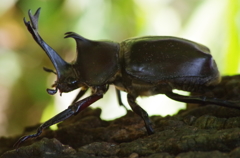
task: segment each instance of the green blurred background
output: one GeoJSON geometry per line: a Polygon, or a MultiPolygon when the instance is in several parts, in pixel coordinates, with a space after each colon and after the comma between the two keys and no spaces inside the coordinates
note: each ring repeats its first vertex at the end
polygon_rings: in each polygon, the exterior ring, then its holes
{"type": "MultiPolygon", "coordinates": [[[[76,55],[75,50],[75,41],[68,39],[62,39],[65,32],[72,31],[92,40],[105,39],[120,41],[132,37],[150,35],[165,35],[176,36],[189,39],[205,45],[209,47],[217,63],[221,73],[224,75],[231,75],[239,73],[240,45],[239,41],[240,33],[240,0],[128,0],[33,0],[0,0],[0,101],[0,136],[9,136],[20,134],[25,126],[30,126],[46,120],[69,105],[76,92],[65,94],[61,98],[57,95],[52,97],[46,93],[46,88],[49,88],[57,77],[42,71],[42,67],[54,68],[45,54],[35,42],[23,24],[23,17],[27,18],[27,12],[30,8],[34,13],[38,7],[42,7],[40,18],[39,27],[39,31],[44,40],[51,46],[67,61],[72,61],[76,55]]],[[[184,108],[184,104],[172,101],[163,96],[158,96],[157,98],[151,97],[147,99],[138,99],[138,101],[151,115],[156,114],[166,115],[175,113],[180,108],[184,108]]],[[[117,105],[113,87],[112,86],[104,99],[94,104],[94,107],[98,106],[103,107],[102,117],[105,119],[112,119],[120,116],[125,113],[124,109],[117,105]]],[[[127,95],[123,93],[123,98],[127,95]]]]}

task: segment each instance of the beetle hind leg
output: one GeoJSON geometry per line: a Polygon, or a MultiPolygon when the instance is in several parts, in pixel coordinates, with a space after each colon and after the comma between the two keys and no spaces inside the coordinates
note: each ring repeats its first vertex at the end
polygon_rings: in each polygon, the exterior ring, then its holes
{"type": "Polygon", "coordinates": [[[207,104],[205,103],[210,104],[214,104],[227,107],[238,109],[240,110],[240,102],[238,101],[234,102],[236,101],[229,101],[216,98],[211,98],[204,96],[185,96],[173,93],[174,92],[167,92],[169,93],[164,94],[168,97],[174,100],[188,103],[194,103],[207,104]]]}
{"type": "Polygon", "coordinates": [[[147,132],[149,135],[154,133],[154,131],[151,125],[151,122],[147,113],[144,109],[143,109],[135,102],[136,98],[137,97],[135,97],[130,94],[128,94],[127,97],[128,102],[133,111],[143,119],[144,121],[147,132]]]}

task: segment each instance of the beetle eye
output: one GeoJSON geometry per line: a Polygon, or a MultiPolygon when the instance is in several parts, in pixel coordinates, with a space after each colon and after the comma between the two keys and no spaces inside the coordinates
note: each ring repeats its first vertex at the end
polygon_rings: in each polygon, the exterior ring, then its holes
{"type": "Polygon", "coordinates": [[[73,78],[71,77],[67,79],[67,83],[69,86],[74,85],[78,82],[73,78]]]}

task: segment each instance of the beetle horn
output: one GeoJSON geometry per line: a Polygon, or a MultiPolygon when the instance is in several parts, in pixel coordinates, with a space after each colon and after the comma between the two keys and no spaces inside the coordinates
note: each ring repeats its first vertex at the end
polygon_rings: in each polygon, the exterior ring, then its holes
{"type": "Polygon", "coordinates": [[[79,57],[80,59],[79,55],[80,53],[86,51],[86,50],[91,51],[88,49],[92,49],[94,45],[95,47],[96,45],[98,42],[99,41],[93,41],[83,37],[76,33],[72,32],[66,32],[65,35],[64,39],[65,38],[74,38],[76,42],[77,46],[77,51],[78,53],[76,61],[79,61],[79,57]]]}
{"type": "Polygon", "coordinates": [[[66,32],[65,35],[64,39],[65,38],[69,38],[70,37],[75,39],[77,43],[77,45],[78,51],[82,49],[78,46],[81,45],[81,46],[85,45],[85,46],[90,44],[90,43],[94,44],[92,43],[96,43],[96,41],[93,41],[85,38],[76,33],[72,32],[66,32]]]}
{"type": "MultiPolygon", "coordinates": [[[[28,30],[32,35],[34,39],[46,53],[52,62],[57,72],[58,79],[59,79],[66,74],[69,69],[71,65],[65,61],[58,55],[56,51],[49,46],[41,37],[38,32],[38,20],[40,13],[40,8],[38,8],[38,9],[34,15],[33,16],[30,9],[28,13],[30,19],[31,20],[27,22],[25,18],[24,17],[24,22],[28,30]]],[[[57,89],[54,91],[55,92],[57,89]]]]}
{"type": "MultiPolygon", "coordinates": [[[[68,38],[71,37],[75,39],[78,39],[82,41],[91,41],[81,36],[78,34],[73,32],[67,32],[65,33],[66,36],[64,38],[68,38]]],[[[92,42],[92,41],[91,42],[92,42]]]]}

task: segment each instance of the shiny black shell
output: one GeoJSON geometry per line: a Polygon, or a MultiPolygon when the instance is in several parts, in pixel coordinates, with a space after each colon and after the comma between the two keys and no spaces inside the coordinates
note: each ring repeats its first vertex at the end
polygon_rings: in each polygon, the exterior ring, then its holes
{"type": "Polygon", "coordinates": [[[156,83],[160,82],[164,80],[185,78],[194,77],[198,79],[205,79],[207,83],[211,81],[214,82],[218,82],[219,74],[216,64],[212,57],[208,48],[200,44],[184,39],[175,37],[161,36],[149,36],[147,37],[134,38],[126,40],[121,43],[121,54],[126,73],[142,81],[152,83],[156,83]]]}
{"type": "Polygon", "coordinates": [[[89,86],[97,86],[114,83],[121,90],[128,91],[126,86],[130,86],[134,89],[133,84],[139,84],[138,86],[144,85],[150,90],[151,86],[145,84],[151,84],[154,86],[158,86],[160,90],[162,85],[167,84],[173,88],[166,88],[169,89],[173,89],[175,88],[184,90],[188,90],[189,87],[183,88],[189,85],[190,86],[201,85],[206,86],[218,83],[220,80],[219,72],[215,62],[212,57],[208,48],[200,44],[182,38],[163,36],[151,36],[128,39],[120,43],[105,41],[94,41],[86,39],[76,34],[70,35],[76,40],[77,44],[78,57],[73,65],[75,70],[79,73],[79,77],[83,82],[89,86]]]}

